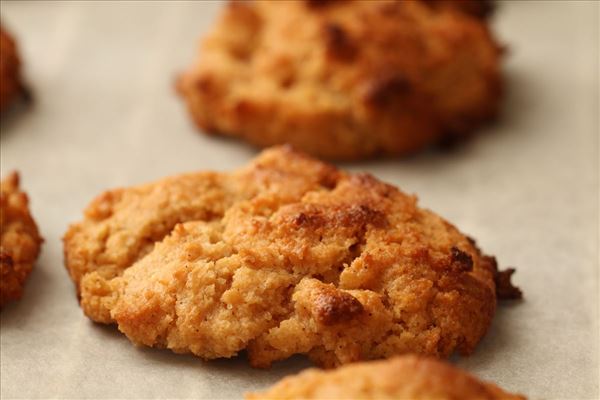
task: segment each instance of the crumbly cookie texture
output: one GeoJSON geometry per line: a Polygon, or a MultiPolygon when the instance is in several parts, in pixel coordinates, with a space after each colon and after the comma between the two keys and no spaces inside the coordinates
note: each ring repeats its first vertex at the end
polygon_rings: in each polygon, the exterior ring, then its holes
{"type": "Polygon", "coordinates": [[[228,5],[214,28],[204,40],[197,61],[179,78],[178,87],[196,124],[203,132],[239,137],[259,147],[288,143],[315,156],[332,159],[358,159],[380,155],[404,155],[418,151],[435,143],[451,141],[465,136],[496,115],[501,91],[501,49],[492,36],[484,20],[468,12],[477,13],[477,2],[413,1],[380,0],[376,1],[270,1],[234,2],[228,5]]]}
{"type": "Polygon", "coordinates": [[[481,381],[475,377],[447,363],[413,355],[406,355],[387,360],[356,363],[341,367],[332,371],[310,369],[293,376],[286,377],[265,392],[245,395],[247,400],[338,399],[373,400],[399,399],[422,400],[454,400],[459,399],[482,400],[527,400],[524,396],[507,393],[494,384],[481,381]]]}
{"type": "MultiPolygon", "coordinates": [[[[84,313],[96,322],[115,323],[136,344],[168,348],[181,353],[189,352],[206,359],[234,356],[245,349],[253,366],[263,367],[297,353],[304,353],[320,365],[330,367],[353,361],[385,357],[410,351],[444,358],[456,350],[464,354],[471,353],[490,325],[496,306],[496,260],[482,254],[472,241],[436,214],[416,206],[416,198],[367,174],[349,174],[284,146],[267,150],[246,167],[232,173],[199,173],[177,176],[139,187],[109,191],[96,198],[85,212],[84,220],[71,226],[64,238],[66,265],[78,289],[84,313]]],[[[507,274],[503,284],[510,285],[507,274]]]]}
{"type": "Polygon", "coordinates": [[[19,189],[19,177],[17,173],[13,172],[0,182],[0,224],[1,228],[0,245],[0,308],[8,302],[21,298],[25,282],[32,269],[33,265],[39,254],[42,240],[28,207],[28,196],[19,189]]]}
{"type": "Polygon", "coordinates": [[[16,44],[12,37],[0,26],[0,111],[6,110],[18,97],[26,94],[27,92],[22,82],[21,75],[21,64],[17,50],[16,44]]]}

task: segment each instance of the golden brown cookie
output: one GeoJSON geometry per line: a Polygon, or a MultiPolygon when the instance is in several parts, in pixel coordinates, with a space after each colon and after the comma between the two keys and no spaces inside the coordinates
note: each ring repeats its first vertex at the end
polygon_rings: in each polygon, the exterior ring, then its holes
{"type": "Polygon", "coordinates": [[[469,355],[488,328],[496,308],[496,260],[481,253],[474,242],[436,214],[417,207],[415,198],[367,174],[350,174],[285,147],[268,149],[246,167],[232,173],[205,172],[183,175],[136,187],[105,192],[90,204],[83,220],[71,226],[64,237],[66,265],[77,287],[85,314],[97,322],[115,323],[134,343],[192,353],[206,359],[233,356],[246,349],[253,366],[264,367],[297,353],[308,354],[318,365],[329,366],[410,352],[446,357],[454,351],[469,355]]]}
{"type": "Polygon", "coordinates": [[[0,307],[13,300],[18,300],[22,295],[25,282],[32,269],[34,263],[38,256],[43,239],[39,234],[37,227],[29,211],[27,195],[19,189],[19,177],[17,173],[13,172],[0,182],[0,224],[1,228],[0,247],[0,307]]]}
{"type": "Polygon", "coordinates": [[[204,132],[239,137],[259,146],[288,143],[315,156],[332,159],[358,159],[378,155],[405,155],[434,144],[465,136],[495,115],[498,107],[501,85],[500,67],[501,49],[491,35],[485,21],[460,10],[470,8],[463,2],[381,0],[377,1],[275,1],[234,2],[229,5],[211,33],[205,38],[197,61],[179,78],[178,87],[195,122],[204,132]]]}
{"type": "Polygon", "coordinates": [[[286,377],[265,392],[245,395],[247,400],[334,399],[373,400],[397,399],[416,400],[456,400],[460,399],[479,400],[526,400],[524,396],[507,393],[494,384],[481,381],[475,377],[447,363],[427,358],[408,355],[384,361],[375,361],[351,364],[332,371],[324,371],[316,369],[310,369],[293,376],[286,377]]]}
{"type": "Polygon", "coordinates": [[[4,111],[16,99],[20,96],[26,94],[26,90],[22,82],[21,75],[21,64],[15,42],[11,36],[0,26],[0,111],[4,111]]]}

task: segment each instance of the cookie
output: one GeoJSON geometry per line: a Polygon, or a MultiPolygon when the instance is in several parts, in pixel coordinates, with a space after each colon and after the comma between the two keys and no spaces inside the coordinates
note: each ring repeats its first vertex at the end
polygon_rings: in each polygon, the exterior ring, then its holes
{"type": "Polygon", "coordinates": [[[17,49],[16,44],[12,37],[0,26],[0,111],[4,111],[17,99],[22,96],[26,95],[27,91],[22,83],[21,74],[21,64],[17,49]]]}
{"type": "MultiPolygon", "coordinates": [[[[489,327],[496,308],[496,276],[500,276],[494,258],[482,254],[473,241],[437,215],[417,206],[417,199],[367,174],[350,174],[284,146],[267,150],[246,167],[232,173],[203,172],[177,176],[140,186],[104,192],[87,207],[83,221],[73,224],[64,237],[66,266],[77,287],[83,312],[95,322],[114,323],[134,343],[194,354],[205,359],[231,357],[246,349],[252,366],[264,367],[298,353],[306,354],[319,365],[331,367],[353,361],[388,357],[410,351],[444,358],[455,351],[469,355],[489,327]]],[[[503,275],[503,285],[511,285],[507,275],[503,275]]]]}
{"type": "Polygon", "coordinates": [[[427,358],[410,355],[397,357],[389,360],[357,363],[341,367],[332,371],[325,371],[314,369],[304,371],[299,374],[285,378],[263,393],[247,394],[246,400],[325,399],[349,399],[362,400],[373,399],[448,400],[459,399],[482,400],[525,400],[524,396],[507,393],[492,383],[484,382],[469,374],[447,363],[427,358]]]}
{"type": "Polygon", "coordinates": [[[320,158],[353,160],[382,155],[395,156],[413,153],[435,144],[463,138],[496,115],[501,95],[501,49],[492,36],[484,20],[462,10],[473,8],[470,2],[412,1],[255,1],[229,3],[217,24],[204,40],[197,60],[179,79],[178,88],[197,126],[206,133],[238,137],[260,147],[286,143],[320,158]]]}
{"type": "Polygon", "coordinates": [[[26,279],[31,272],[34,264],[39,254],[42,241],[35,222],[30,213],[28,206],[28,196],[19,189],[19,175],[15,171],[0,182],[0,224],[1,228],[0,245],[0,308],[8,302],[21,298],[26,279]]]}

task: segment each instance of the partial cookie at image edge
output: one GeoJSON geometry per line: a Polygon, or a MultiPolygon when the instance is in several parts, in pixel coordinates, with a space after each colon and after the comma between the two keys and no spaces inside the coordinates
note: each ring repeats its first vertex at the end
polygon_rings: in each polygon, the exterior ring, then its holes
{"type": "Polygon", "coordinates": [[[27,279],[39,254],[43,240],[39,233],[37,226],[29,210],[29,201],[27,196],[20,188],[19,176],[17,172],[12,172],[0,182],[0,308],[10,301],[19,300],[23,294],[24,287],[27,279]]]}
{"type": "Polygon", "coordinates": [[[338,399],[370,400],[395,399],[428,400],[439,399],[502,400],[527,400],[524,396],[506,392],[493,383],[482,381],[470,374],[446,362],[413,355],[405,355],[382,361],[361,362],[348,365],[332,370],[309,369],[284,378],[265,391],[256,393],[246,393],[245,400],[338,399]]]}

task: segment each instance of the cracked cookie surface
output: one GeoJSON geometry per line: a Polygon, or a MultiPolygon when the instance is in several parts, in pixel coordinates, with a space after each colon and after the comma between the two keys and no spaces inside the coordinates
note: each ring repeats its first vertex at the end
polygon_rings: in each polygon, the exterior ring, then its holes
{"type": "Polygon", "coordinates": [[[31,272],[35,261],[39,254],[42,240],[28,207],[28,196],[19,189],[19,175],[14,171],[0,182],[0,308],[8,302],[21,298],[26,279],[31,272]]]}
{"type": "Polygon", "coordinates": [[[260,147],[288,143],[315,156],[332,159],[358,159],[380,155],[403,155],[415,152],[434,144],[464,137],[495,116],[501,94],[500,47],[493,38],[484,20],[470,14],[483,14],[486,9],[480,1],[271,1],[233,2],[227,6],[212,32],[204,40],[197,61],[179,78],[178,87],[196,124],[203,132],[238,137],[260,147]]]}
{"type": "Polygon", "coordinates": [[[483,381],[447,363],[427,358],[409,355],[381,361],[357,363],[341,367],[332,371],[312,369],[285,378],[264,392],[245,395],[247,400],[326,399],[382,400],[388,399],[435,400],[469,399],[474,400],[525,400],[524,396],[507,393],[494,384],[483,381]]]}
{"type": "Polygon", "coordinates": [[[135,343],[192,353],[206,359],[232,356],[245,349],[253,366],[264,367],[297,353],[306,354],[318,364],[329,367],[357,360],[386,357],[410,351],[444,358],[456,350],[464,354],[471,353],[488,328],[496,308],[496,260],[482,254],[472,241],[436,214],[417,207],[415,198],[367,174],[349,174],[284,146],[267,150],[246,167],[232,173],[200,173],[177,176],[146,185],[106,192],[91,202],[82,221],[71,226],[64,238],[66,265],[77,287],[84,313],[96,322],[113,323],[135,343]]]}

